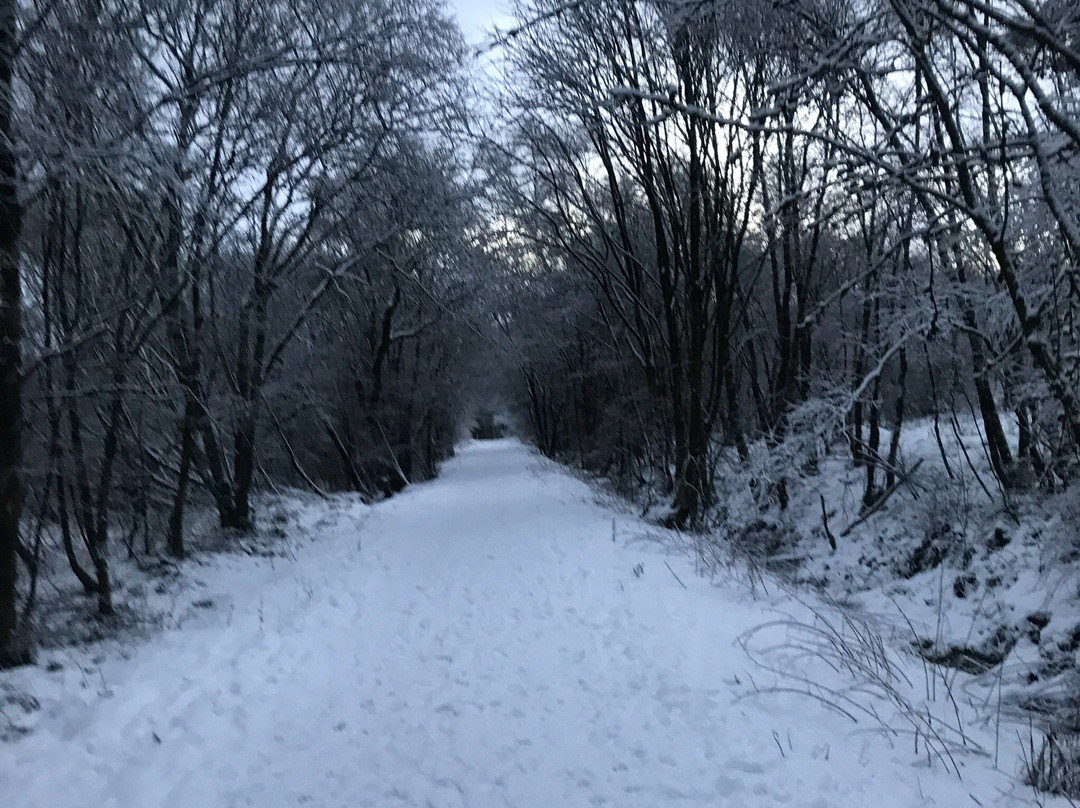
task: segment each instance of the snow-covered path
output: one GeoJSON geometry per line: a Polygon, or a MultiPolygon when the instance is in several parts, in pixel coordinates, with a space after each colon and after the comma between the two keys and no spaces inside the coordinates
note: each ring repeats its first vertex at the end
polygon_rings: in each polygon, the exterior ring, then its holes
{"type": "Polygon", "coordinates": [[[246,560],[207,569],[203,582],[216,608],[133,649],[129,660],[112,652],[90,675],[68,667],[49,675],[38,669],[42,717],[32,735],[0,746],[0,807],[288,806],[618,806],[816,806],[820,808],[938,805],[1017,805],[1026,794],[1012,781],[975,759],[964,781],[920,762],[907,742],[895,746],[802,697],[779,695],[746,699],[748,660],[732,643],[739,632],[766,619],[766,606],[735,585],[709,585],[672,560],[687,588],[668,571],[658,549],[630,539],[647,528],[595,503],[587,487],[539,460],[517,441],[469,444],[436,481],[415,487],[381,506],[342,508],[289,563],[246,560]]]}

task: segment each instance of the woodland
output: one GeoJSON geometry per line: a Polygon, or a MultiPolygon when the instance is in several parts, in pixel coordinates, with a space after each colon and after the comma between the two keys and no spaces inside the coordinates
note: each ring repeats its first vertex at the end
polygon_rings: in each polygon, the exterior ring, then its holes
{"type": "Polygon", "coordinates": [[[966,519],[963,553],[1052,518],[1054,553],[1080,552],[1080,329],[1080,5],[1058,0],[518,0],[513,24],[470,45],[439,0],[0,0],[0,663],[14,665],[33,658],[36,608],[53,580],[74,575],[68,593],[105,617],[116,611],[115,561],[181,559],[189,552],[191,515],[210,513],[226,538],[258,530],[263,492],[299,488],[321,498],[345,491],[374,503],[433,476],[468,432],[512,429],[546,455],[603,481],[653,519],[710,546],[790,551],[811,537],[826,558],[889,512],[899,522],[934,500],[933,524],[907,530],[922,555],[901,579],[942,564],[966,519]],[[932,497],[964,485],[960,500],[932,497]]]}

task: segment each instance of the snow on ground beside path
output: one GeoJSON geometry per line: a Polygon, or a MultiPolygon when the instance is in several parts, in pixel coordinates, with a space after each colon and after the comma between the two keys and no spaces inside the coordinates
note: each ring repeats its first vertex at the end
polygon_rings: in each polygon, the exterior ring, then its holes
{"type": "MultiPolygon", "coordinates": [[[[919,649],[929,658],[965,671],[983,671],[980,682],[966,681],[965,689],[972,699],[1001,701],[1003,711],[1027,733],[1034,724],[1037,750],[1047,728],[1075,737],[1080,668],[1080,489],[1076,485],[1051,493],[1034,484],[1009,492],[1006,500],[995,482],[977,418],[944,417],[908,421],[900,437],[900,466],[910,470],[910,484],[900,486],[881,508],[864,517],[865,467],[853,466],[847,446],[830,436],[831,443],[792,439],[792,445],[771,450],[762,442],[752,445],[749,464],[737,459],[732,450],[720,465],[717,543],[725,549],[730,543],[793,583],[872,613],[895,644],[919,649]],[[759,481],[782,474],[790,504],[783,512],[759,481]],[[837,548],[831,548],[825,531],[832,532],[837,548]]],[[[889,446],[890,433],[883,429],[881,446],[889,446]]]]}
{"type": "MultiPolygon", "coordinates": [[[[237,560],[206,568],[203,587],[228,604],[126,651],[91,664],[92,649],[66,653],[62,670],[24,669],[4,676],[6,683],[30,690],[42,705],[31,734],[0,746],[0,806],[137,806],[297,806],[643,806],[800,806],[823,808],[1026,804],[1031,794],[1014,777],[1017,759],[1004,751],[1000,773],[986,756],[961,756],[962,781],[915,752],[910,737],[890,742],[868,722],[855,723],[805,696],[769,690],[782,682],[755,668],[734,640],[780,612],[809,621],[809,610],[783,595],[756,599],[736,580],[709,583],[695,577],[688,561],[663,556],[658,546],[637,540],[652,528],[596,503],[588,487],[539,459],[514,440],[468,444],[438,478],[375,507],[334,505],[315,540],[298,550],[294,561],[237,560]]],[[[802,660],[810,677],[841,689],[849,683],[813,660],[802,660]]],[[[992,727],[975,740],[992,750],[992,727]]]]}

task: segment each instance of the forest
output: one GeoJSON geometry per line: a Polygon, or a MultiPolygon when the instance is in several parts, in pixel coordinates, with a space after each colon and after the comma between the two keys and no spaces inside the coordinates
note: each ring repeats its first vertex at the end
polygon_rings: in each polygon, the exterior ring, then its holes
{"type": "MultiPolygon", "coordinates": [[[[1077,225],[1077,10],[1068,5],[953,3],[613,3],[536,6],[539,22],[512,42],[503,139],[495,156],[512,258],[501,261],[525,289],[513,305],[531,429],[545,453],[570,452],[605,474],[671,489],[671,523],[692,526],[713,504],[716,459],[728,447],[746,462],[753,442],[764,441],[778,461],[762,475],[760,495],[785,507],[792,458],[781,447],[844,435],[851,462],[866,471],[862,503],[870,507],[899,475],[899,439],[906,418],[971,411],[979,421],[993,476],[985,481],[1007,503],[1012,491],[1061,488],[1074,476],[1080,431],[1075,320],[1077,225]]],[[[942,448],[946,465],[965,462],[942,448]]]]}
{"type": "Polygon", "coordinates": [[[690,538],[699,571],[715,574],[730,553],[842,599],[871,592],[870,606],[902,601],[913,619],[939,622],[936,636],[911,628],[924,659],[980,674],[1032,646],[1021,673],[1055,684],[1038,698],[1042,716],[1075,704],[1078,596],[1009,576],[1010,570],[1073,571],[1080,555],[1080,6],[1070,0],[514,0],[513,22],[472,41],[438,0],[0,0],[0,668],[30,662],[43,642],[40,603],[61,593],[88,621],[123,611],[116,571],[191,555],[193,524],[209,513],[226,543],[262,530],[267,493],[295,490],[324,501],[348,493],[371,505],[436,476],[464,438],[495,437],[504,424],[543,454],[610,490],[653,524],[690,538]],[[944,632],[935,587],[947,589],[971,623],[944,632]]]}
{"type": "Polygon", "coordinates": [[[481,310],[476,290],[484,262],[476,246],[477,210],[452,136],[465,126],[464,45],[453,23],[432,3],[200,1],[77,2],[6,3],[4,262],[3,506],[0,647],[10,660],[25,652],[15,626],[32,612],[41,562],[60,552],[102,615],[113,611],[110,555],[185,556],[185,519],[190,500],[214,507],[223,529],[250,530],[253,491],[286,479],[316,491],[349,490],[373,499],[430,476],[453,443],[462,393],[454,381],[467,361],[481,310]],[[14,592],[16,567],[26,586],[14,592]]]}

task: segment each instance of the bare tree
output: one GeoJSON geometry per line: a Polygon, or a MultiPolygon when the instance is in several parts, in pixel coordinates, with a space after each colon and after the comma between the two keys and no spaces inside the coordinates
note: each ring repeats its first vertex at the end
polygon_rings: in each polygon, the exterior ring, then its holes
{"type": "Polygon", "coordinates": [[[0,6],[0,667],[21,661],[24,657],[22,643],[17,634],[17,556],[22,498],[20,479],[22,456],[21,357],[21,322],[20,231],[22,212],[18,189],[18,171],[14,142],[15,119],[13,82],[17,55],[17,3],[13,0],[5,0],[0,6]]]}

